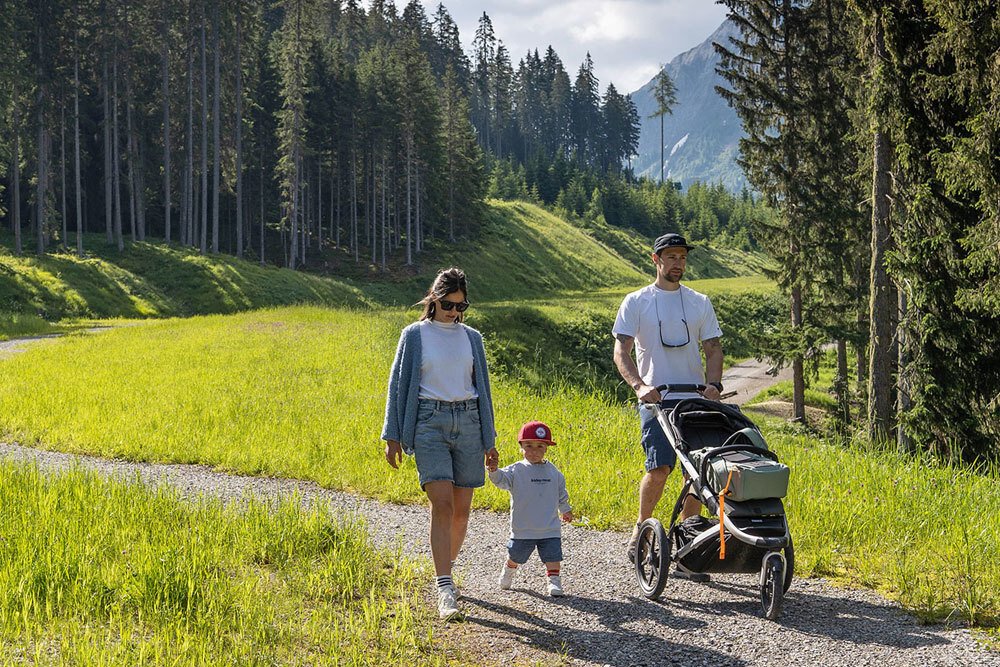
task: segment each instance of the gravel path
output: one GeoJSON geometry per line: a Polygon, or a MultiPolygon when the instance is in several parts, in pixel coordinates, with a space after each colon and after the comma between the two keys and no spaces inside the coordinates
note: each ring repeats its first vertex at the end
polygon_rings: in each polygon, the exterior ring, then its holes
{"type": "MultiPolygon", "coordinates": [[[[642,598],[623,555],[624,534],[565,527],[564,599],[545,597],[542,565],[531,561],[517,577],[513,591],[500,591],[494,581],[505,554],[507,515],[475,510],[465,547],[457,566],[457,578],[462,586],[467,623],[438,626],[439,634],[461,646],[483,664],[666,665],[742,666],[747,665],[880,665],[905,667],[982,665],[1000,667],[1000,653],[982,650],[968,630],[922,625],[873,592],[833,588],[822,580],[796,580],[787,595],[783,615],[777,623],[762,619],[753,575],[715,576],[711,584],[697,584],[671,579],[659,603],[642,598]]],[[[171,484],[186,496],[211,495],[234,501],[252,495],[272,499],[298,492],[306,503],[322,499],[347,512],[363,517],[376,544],[391,547],[401,546],[408,555],[428,558],[426,507],[387,504],[293,480],[226,475],[201,466],[146,464],[68,455],[0,443],[0,458],[34,462],[44,469],[62,469],[77,465],[106,474],[141,479],[150,484],[171,484]]]]}

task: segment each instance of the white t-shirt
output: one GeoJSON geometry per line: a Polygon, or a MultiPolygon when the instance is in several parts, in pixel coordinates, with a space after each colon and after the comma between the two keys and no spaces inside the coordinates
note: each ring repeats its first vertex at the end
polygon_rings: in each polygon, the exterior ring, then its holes
{"type": "MultiPolygon", "coordinates": [[[[706,382],[699,345],[701,341],[722,336],[722,332],[709,298],[683,285],[675,291],[662,290],[654,283],[627,295],[620,306],[613,329],[613,335],[623,334],[634,338],[638,371],[644,383],[654,387],[663,384],[697,384],[706,382]],[[667,347],[663,343],[682,347],[667,347]]],[[[689,396],[677,394],[671,397],[689,396]]]]}
{"type": "Polygon", "coordinates": [[[478,397],[478,393],[473,383],[473,356],[471,342],[465,328],[459,323],[447,324],[424,319],[420,324],[421,348],[421,372],[418,398],[451,402],[468,400],[478,397]]]}

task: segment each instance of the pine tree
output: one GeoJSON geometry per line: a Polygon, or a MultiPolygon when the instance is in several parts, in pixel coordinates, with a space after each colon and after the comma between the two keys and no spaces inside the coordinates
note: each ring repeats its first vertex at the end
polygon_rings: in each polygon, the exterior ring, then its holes
{"type": "Polygon", "coordinates": [[[653,94],[657,105],[656,109],[649,117],[659,117],[660,121],[660,183],[664,183],[664,116],[671,113],[676,102],[676,88],[665,68],[661,68],[655,79],[653,94]]]}

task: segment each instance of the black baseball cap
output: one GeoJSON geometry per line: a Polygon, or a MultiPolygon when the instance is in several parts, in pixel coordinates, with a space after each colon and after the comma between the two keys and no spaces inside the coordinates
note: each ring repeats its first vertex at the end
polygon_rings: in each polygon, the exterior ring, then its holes
{"type": "Polygon", "coordinates": [[[688,245],[684,237],[676,233],[668,233],[658,237],[655,241],[653,247],[653,252],[658,253],[664,249],[672,247],[682,247],[691,250],[695,246],[688,245]]]}

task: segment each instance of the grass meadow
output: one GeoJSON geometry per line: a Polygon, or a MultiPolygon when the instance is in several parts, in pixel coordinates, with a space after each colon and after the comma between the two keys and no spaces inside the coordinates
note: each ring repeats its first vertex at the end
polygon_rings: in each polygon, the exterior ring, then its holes
{"type": "MultiPolygon", "coordinates": [[[[27,444],[139,460],[206,463],[223,470],[311,479],[327,486],[399,502],[422,502],[411,458],[396,472],[385,464],[380,440],[386,379],[400,328],[414,319],[414,312],[391,309],[379,311],[298,307],[164,321],[87,336],[72,336],[6,360],[0,384],[0,432],[27,444]]],[[[762,420],[770,444],[793,469],[788,506],[800,574],[818,574],[881,590],[926,619],[963,619],[990,626],[1000,613],[1000,506],[1000,469],[971,470],[830,443],[775,421],[762,420]]],[[[628,406],[570,383],[536,386],[497,372],[493,379],[502,463],[519,456],[514,437],[520,424],[531,418],[548,421],[560,444],[549,453],[566,475],[579,521],[596,528],[625,528],[633,519],[642,463],[636,418],[628,406]]],[[[476,505],[505,512],[509,496],[488,486],[476,494],[476,505]]],[[[496,334],[487,340],[487,347],[502,347],[506,342],[496,334]]],[[[674,477],[667,495],[679,492],[679,477],[674,477]]]]}
{"type": "Polygon", "coordinates": [[[294,497],[275,505],[252,500],[228,505],[213,499],[182,500],[174,489],[145,487],[139,480],[105,479],[94,473],[77,470],[48,474],[26,464],[0,463],[0,637],[0,661],[4,664],[59,665],[287,665],[455,664],[433,640],[426,612],[417,603],[428,576],[398,554],[373,550],[362,525],[334,521],[326,507],[303,508],[294,497]]]}

